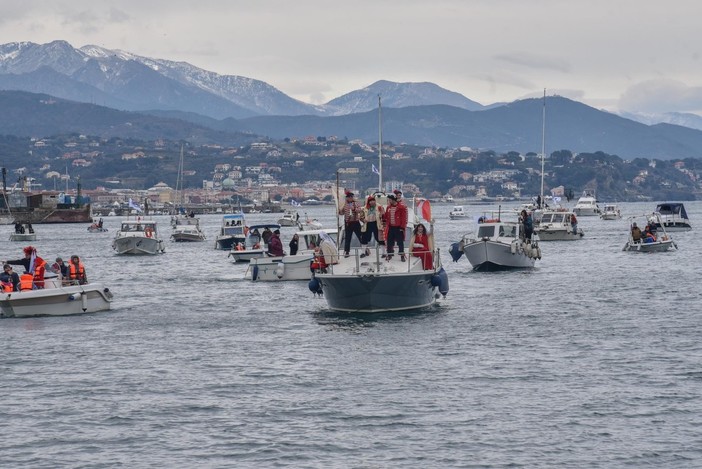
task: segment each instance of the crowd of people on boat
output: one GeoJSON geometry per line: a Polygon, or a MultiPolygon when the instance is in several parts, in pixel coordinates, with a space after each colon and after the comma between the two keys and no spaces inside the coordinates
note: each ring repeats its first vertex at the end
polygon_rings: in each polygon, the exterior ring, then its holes
{"type": "Polygon", "coordinates": [[[637,226],[637,222],[633,222],[631,226],[631,238],[634,243],[652,243],[657,241],[657,231],[655,225],[650,223],[645,225],[644,230],[637,226]]]}
{"type": "Polygon", "coordinates": [[[45,275],[47,270],[56,274],[62,285],[83,285],[88,283],[85,267],[78,255],[72,255],[69,262],[65,263],[59,256],[50,267],[44,259],[38,256],[36,248],[32,246],[28,246],[23,249],[24,257],[16,260],[7,260],[3,262],[3,271],[0,275],[0,283],[4,293],[34,290],[45,288],[45,275]],[[14,271],[13,265],[24,267],[21,274],[14,271]]]}
{"type": "Polygon", "coordinates": [[[31,223],[22,224],[21,222],[16,221],[14,224],[14,229],[16,234],[31,234],[35,233],[35,232],[31,223]]]}

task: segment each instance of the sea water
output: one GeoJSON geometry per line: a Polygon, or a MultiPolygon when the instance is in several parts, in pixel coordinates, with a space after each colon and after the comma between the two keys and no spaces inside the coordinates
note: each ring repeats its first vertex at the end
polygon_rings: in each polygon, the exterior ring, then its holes
{"type": "MultiPolygon", "coordinates": [[[[579,241],[541,243],[543,257],[532,271],[475,273],[465,258],[454,264],[448,254],[449,244],[475,228],[475,218],[498,207],[466,206],[469,220],[449,221],[450,205],[434,205],[437,245],[451,282],[449,296],[430,309],[408,314],[353,316],[329,312],[323,298],[313,297],[305,282],[255,283],[243,278],[247,264],[233,264],[225,252],[212,249],[222,216],[204,215],[201,221],[208,238],[204,243],[169,243],[164,255],[140,257],[116,256],[110,246],[121,219],[104,217],[108,233],[88,233],[85,225],[36,225],[38,254],[46,260],[80,254],[91,281],[104,283],[114,294],[113,311],[79,316],[0,320],[0,468],[97,467],[456,467],[487,466],[542,467],[702,467],[702,324],[701,255],[702,203],[685,203],[695,230],[672,234],[680,251],[651,254],[623,253],[629,221],[579,217],[585,237],[579,241]]],[[[331,227],[337,223],[332,207],[312,207],[306,212],[331,227]]],[[[620,204],[624,217],[650,212],[656,204],[620,204]]],[[[23,244],[4,242],[0,257],[20,258],[23,244]]],[[[249,215],[249,223],[275,221],[277,214],[249,215]]],[[[163,236],[170,236],[169,217],[157,217],[163,236]]],[[[282,236],[285,247],[294,229],[283,228],[282,236]]],[[[500,209],[513,218],[512,205],[500,209]]]]}

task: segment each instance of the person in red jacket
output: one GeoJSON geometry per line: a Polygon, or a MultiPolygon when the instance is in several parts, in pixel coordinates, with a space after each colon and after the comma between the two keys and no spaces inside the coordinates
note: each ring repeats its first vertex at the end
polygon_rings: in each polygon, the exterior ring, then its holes
{"type": "Polygon", "coordinates": [[[34,286],[40,289],[44,288],[44,275],[46,267],[46,262],[40,257],[37,254],[36,248],[32,246],[28,246],[23,249],[25,256],[23,259],[11,260],[6,261],[7,264],[16,265],[22,265],[26,272],[33,275],[34,286]]]}
{"type": "Polygon", "coordinates": [[[396,196],[392,194],[387,196],[390,204],[386,210],[384,217],[388,232],[386,242],[387,250],[387,254],[386,258],[388,261],[392,259],[394,252],[394,246],[397,242],[399,253],[403,262],[406,260],[404,249],[405,230],[408,219],[408,212],[407,207],[403,204],[398,204],[396,196]]]}

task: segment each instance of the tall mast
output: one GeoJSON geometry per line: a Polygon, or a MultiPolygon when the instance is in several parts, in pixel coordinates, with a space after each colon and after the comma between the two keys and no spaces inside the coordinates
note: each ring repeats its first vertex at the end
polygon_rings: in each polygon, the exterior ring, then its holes
{"type": "Polygon", "coordinates": [[[544,88],[543,108],[542,117],[542,138],[541,161],[541,187],[540,191],[541,203],[544,204],[544,175],[545,143],[545,130],[546,108],[546,89],[544,88]]]}
{"type": "Polygon", "coordinates": [[[378,189],[381,193],[383,189],[382,184],[383,184],[382,177],[383,170],[382,165],[382,144],[383,140],[382,135],[382,114],[381,97],[382,96],[378,95],[378,106],[379,128],[379,169],[378,167],[379,174],[379,178],[378,189]]]}

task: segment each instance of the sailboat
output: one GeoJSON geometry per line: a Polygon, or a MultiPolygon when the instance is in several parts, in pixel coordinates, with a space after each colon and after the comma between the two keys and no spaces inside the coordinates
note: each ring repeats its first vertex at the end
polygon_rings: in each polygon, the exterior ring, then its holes
{"type": "MultiPolygon", "coordinates": [[[[348,256],[341,256],[337,247],[332,246],[333,241],[322,243],[321,252],[313,264],[316,268],[309,284],[310,290],[323,295],[331,310],[348,313],[369,313],[414,310],[430,306],[442,295],[446,297],[449,287],[447,274],[442,266],[438,248],[434,248],[433,222],[429,202],[423,201],[423,218],[430,227],[427,233],[428,244],[419,247],[411,246],[406,238],[420,222],[412,207],[410,213],[405,244],[410,247],[410,256],[384,256],[384,246],[377,245],[366,250],[359,247],[352,248],[348,256]],[[411,252],[414,247],[415,255],[411,252]]],[[[380,95],[378,99],[379,121],[379,165],[378,170],[379,182],[375,200],[379,204],[388,202],[382,190],[382,109],[380,95]]],[[[337,174],[337,207],[339,207],[338,172],[337,174]]]]}
{"type": "Polygon", "coordinates": [[[542,118],[542,138],[541,161],[541,188],[538,208],[534,211],[533,218],[537,223],[534,230],[540,241],[568,241],[582,239],[584,235],[583,229],[577,227],[577,218],[573,212],[562,207],[548,207],[544,202],[545,145],[546,102],[546,90],[544,90],[544,94],[542,118]]]}
{"type": "Polygon", "coordinates": [[[200,230],[199,219],[195,217],[193,213],[187,214],[178,212],[184,212],[184,195],[183,184],[184,158],[183,145],[181,145],[180,159],[175,191],[175,212],[172,216],[171,223],[173,227],[173,232],[170,239],[175,242],[201,242],[206,240],[205,234],[200,230]]]}

